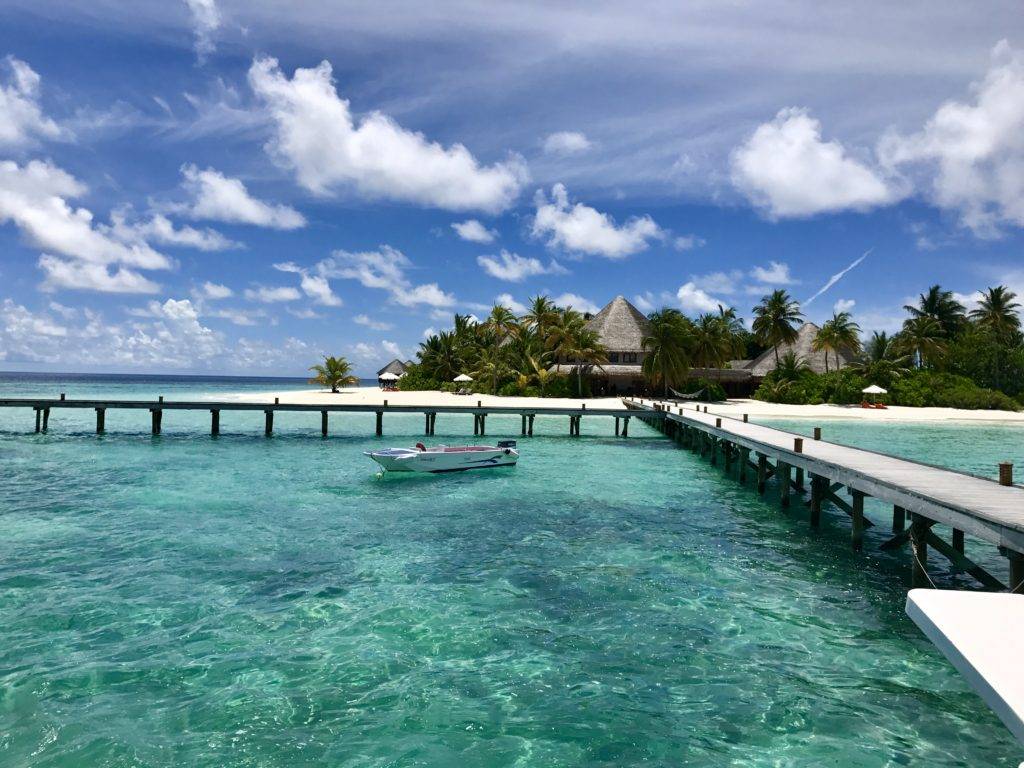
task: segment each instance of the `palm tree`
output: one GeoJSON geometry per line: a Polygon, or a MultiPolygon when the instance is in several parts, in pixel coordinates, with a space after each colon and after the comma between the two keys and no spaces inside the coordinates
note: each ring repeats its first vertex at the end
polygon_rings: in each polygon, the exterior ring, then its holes
{"type": "Polygon", "coordinates": [[[317,375],[309,380],[309,382],[330,388],[332,393],[338,393],[340,387],[359,384],[359,379],[351,373],[351,364],[343,357],[324,356],[324,363],[312,366],[309,370],[315,371],[317,375]]]}
{"type": "Polygon", "coordinates": [[[915,356],[919,368],[927,364],[935,365],[945,353],[945,340],[946,336],[939,321],[930,315],[920,314],[906,320],[898,337],[898,347],[915,356]]]}
{"type": "Polygon", "coordinates": [[[920,294],[917,306],[905,304],[904,308],[913,318],[924,317],[930,317],[937,321],[943,333],[947,338],[951,338],[958,333],[963,326],[966,318],[964,306],[955,299],[952,291],[944,290],[938,285],[932,285],[925,294],[920,294]]]}
{"type": "Polygon", "coordinates": [[[890,337],[886,332],[874,332],[864,350],[864,355],[854,363],[854,369],[872,383],[888,386],[895,380],[900,378],[911,369],[911,358],[900,350],[899,338],[890,337]]]}
{"type": "Polygon", "coordinates": [[[582,398],[582,373],[585,366],[597,365],[598,367],[607,362],[607,352],[599,340],[599,335],[595,332],[587,329],[581,317],[581,322],[576,328],[570,342],[567,352],[576,362],[577,384],[577,392],[582,398]]]}
{"type": "Polygon", "coordinates": [[[797,302],[793,300],[785,290],[779,289],[761,298],[761,302],[753,309],[754,317],[752,330],[761,342],[774,348],[776,366],[780,361],[778,348],[781,344],[792,343],[797,339],[798,331],[795,326],[803,317],[797,302]]]}
{"type": "Polygon", "coordinates": [[[1021,305],[1015,301],[1017,295],[1005,286],[1001,285],[996,287],[990,287],[979,302],[979,306],[970,312],[970,317],[978,326],[991,334],[997,342],[994,351],[994,380],[996,388],[1000,388],[1000,380],[1001,362],[1000,357],[1001,347],[1019,340],[1021,329],[1021,320],[1017,311],[1021,305]]]}
{"type": "Polygon", "coordinates": [[[517,320],[513,312],[509,309],[501,305],[494,305],[486,323],[495,333],[499,344],[505,339],[518,324],[517,320]]]}
{"type": "Polygon", "coordinates": [[[527,312],[522,319],[528,327],[532,328],[539,336],[543,340],[546,334],[546,330],[555,319],[558,313],[557,309],[548,297],[539,295],[532,298],[527,312]]]}
{"type": "Polygon", "coordinates": [[[651,314],[648,319],[649,323],[649,331],[642,341],[642,348],[645,353],[642,367],[643,372],[653,384],[662,384],[667,397],[669,385],[680,383],[685,377],[689,366],[688,362],[687,347],[689,339],[689,322],[680,311],[669,308],[665,308],[651,314]]]}
{"type": "Polygon", "coordinates": [[[442,381],[451,381],[460,373],[464,363],[460,350],[456,332],[443,331],[432,336],[420,345],[418,356],[426,372],[435,379],[442,381]]]}
{"type": "Polygon", "coordinates": [[[727,322],[723,321],[721,314],[704,313],[700,315],[692,326],[691,341],[691,354],[695,366],[707,369],[715,369],[723,367],[725,363],[733,352],[734,346],[727,322]]]}
{"type": "Polygon", "coordinates": [[[837,371],[841,366],[839,351],[844,348],[855,354],[859,354],[861,347],[859,325],[852,320],[852,316],[847,312],[839,312],[833,314],[832,318],[824,323],[812,343],[812,350],[825,352],[826,373],[828,369],[828,352],[831,351],[835,354],[837,371]]]}
{"type": "Polygon", "coordinates": [[[485,381],[490,380],[491,394],[497,394],[498,382],[508,370],[508,365],[502,348],[499,344],[493,343],[484,346],[480,351],[477,362],[472,374],[475,379],[485,381]]]}
{"type": "Polygon", "coordinates": [[[560,372],[560,363],[569,358],[575,339],[585,326],[585,322],[581,314],[570,307],[558,312],[548,332],[546,343],[547,349],[553,354],[556,365],[556,372],[560,372]]]}
{"type": "Polygon", "coordinates": [[[718,308],[719,312],[718,317],[719,321],[722,325],[728,347],[727,357],[742,357],[746,351],[746,345],[744,337],[746,332],[743,322],[737,315],[734,307],[724,307],[719,303],[718,308]]]}
{"type": "Polygon", "coordinates": [[[773,379],[778,382],[794,383],[800,380],[810,369],[804,358],[800,357],[793,351],[787,351],[781,358],[779,364],[773,372],[773,379]]]}

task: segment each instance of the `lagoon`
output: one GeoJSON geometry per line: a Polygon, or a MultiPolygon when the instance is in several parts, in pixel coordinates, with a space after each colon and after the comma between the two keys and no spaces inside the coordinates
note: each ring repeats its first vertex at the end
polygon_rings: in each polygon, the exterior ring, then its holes
{"type": "MultiPolygon", "coordinates": [[[[0,538],[0,751],[5,765],[302,766],[450,765],[479,766],[708,765],[1017,765],[1021,747],[902,613],[908,567],[905,556],[850,552],[846,525],[828,518],[816,535],[797,514],[785,515],[638,422],[626,441],[609,436],[606,420],[583,420],[580,440],[566,438],[564,419],[540,417],[517,469],[492,475],[378,478],[363,449],[422,440],[422,418],[389,416],[388,437],[374,439],[372,415],[337,418],[329,440],[319,439],[317,414],[279,416],[274,439],[262,439],[262,414],[233,414],[220,439],[210,439],[206,414],[166,413],[162,437],[152,438],[146,414],[108,413],[106,436],[95,437],[92,412],[52,416],[49,435],[31,434],[30,414],[0,410],[0,517],[5,535],[0,538]]],[[[1004,459],[1009,427],[900,424],[898,444],[882,425],[827,423],[825,437],[979,472],[1004,459]]],[[[0,380],[2,394],[179,398],[269,389],[266,383],[0,380]]],[[[436,441],[456,442],[472,428],[439,418],[436,441]]],[[[519,419],[491,417],[488,435],[517,437],[519,419]]]]}

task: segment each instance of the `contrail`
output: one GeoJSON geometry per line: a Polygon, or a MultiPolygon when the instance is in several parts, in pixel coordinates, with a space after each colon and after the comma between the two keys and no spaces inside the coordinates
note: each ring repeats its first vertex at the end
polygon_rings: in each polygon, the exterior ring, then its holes
{"type": "Polygon", "coordinates": [[[804,306],[808,305],[832,287],[844,277],[849,272],[859,265],[873,251],[872,247],[863,254],[848,266],[839,272],[831,276],[827,282],[812,296],[804,302],[804,306]]]}

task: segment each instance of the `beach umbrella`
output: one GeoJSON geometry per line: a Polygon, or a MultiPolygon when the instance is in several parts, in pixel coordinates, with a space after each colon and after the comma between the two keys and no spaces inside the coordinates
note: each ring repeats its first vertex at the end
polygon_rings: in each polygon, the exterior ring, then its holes
{"type": "Polygon", "coordinates": [[[461,374],[454,378],[454,382],[472,382],[473,378],[465,374],[461,374]]]}
{"type": "Polygon", "coordinates": [[[863,394],[887,394],[887,390],[877,385],[871,385],[861,390],[863,394]]]}
{"type": "Polygon", "coordinates": [[[380,375],[378,379],[385,381],[395,381],[399,379],[399,376],[391,372],[387,372],[380,375]]]}

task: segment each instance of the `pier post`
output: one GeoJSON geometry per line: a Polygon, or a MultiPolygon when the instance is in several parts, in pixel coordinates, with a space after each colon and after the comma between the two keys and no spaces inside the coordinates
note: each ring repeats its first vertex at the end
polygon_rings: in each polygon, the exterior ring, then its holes
{"type": "Polygon", "coordinates": [[[521,415],[521,436],[527,436],[527,417],[525,413],[521,415]]]}
{"type": "Polygon", "coordinates": [[[954,528],[952,531],[952,548],[961,554],[964,554],[965,549],[964,538],[964,531],[959,529],[954,528]]]}
{"type": "Polygon", "coordinates": [[[220,409],[211,409],[211,436],[218,436],[220,433],[220,409]]]}
{"type": "Polygon", "coordinates": [[[782,462],[777,462],[776,472],[778,476],[779,490],[779,503],[781,507],[786,508],[790,506],[791,467],[788,463],[782,462]]]}
{"type": "Polygon", "coordinates": [[[430,434],[431,436],[435,435],[436,427],[436,418],[437,412],[431,412],[430,417],[430,434]]]}
{"type": "Polygon", "coordinates": [[[425,412],[424,415],[425,420],[424,433],[425,437],[430,435],[430,414],[425,412]]]}
{"type": "Polygon", "coordinates": [[[814,427],[813,434],[813,439],[817,441],[821,440],[821,434],[822,432],[821,427],[814,427]]]}
{"type": "Polygon", "coordinates": [[[820,524],[820,518],[822,502],[824,494],[824,490],[823,485],[828,481],[820,476],[811,474],[811,481],[810,518],[810,525],[817,528],[820,524]]]}
{"type": "Polygon", "coordinates": [[[898,534],[903,532],[905,528],[906,512],[904,508],[894,504],[893,511],[892,533],[898,534]]]}
{"type": "Polygon", "coordinates": [[[913,559],[911,584],[912,588],[925,588],[930,585],[927,573],[927,534],[930,526],[925,519],[916,513],[912,513],[910,530],[911,550],[913,559]]]}
{"type": "Polygon", "coordinates": [[[727,476],[731,476],[733,465],[733,447],[731,443],[727,441],[723,441],[723,447],[725,463],[725,471],[727,476]]]}
{"type": "Polygon", "coordinates": [[[480,427],[479,434],[481,437],[485,436],[485,424],[486,414],[480,414],[479,418],[480,420],[480,427]]]}
{"type": "Polygon", "coordinates": [[[717,468],[718,462],[719,445],[720,441],[715,436],[709,436],[710,458],[710,465],[717,468]]]}
{"type": "Polygon", "coordinates": [[[105,431],[105,408],[99,407],[95,408],[96,414],[96,434],[103,434],[105,431]]]}
{"type": "Polygon", "coordinates": [[[804,488],[804,469],[801,467],[797,467],[795,471],[795,477],[794,486],[798,491],[803,492],[804,488]]]}
{"type": "Polygon", "coordinates": [[[48,424],[50,413],[50,408],[48,407],[43,408],[42,430],[45,434],[48,430],[48,424]]]}
{"type": "Polygon", "coordinates": [[[383,411],[376,411],[376,424],[375,433],[377,437],[382,436],[383,432],[383,411]]]}
{"type": "Polygon", "coordinates": [[[863,547],[863,539],[865,526],[864,513],[864,502],[865,494],[857,490],[851,490],[852,498],[852,516],[851,543],[854,550],[859,552],[863,547]]]}
{"type": "Polygon", "coordinates": [[[621,436],[624,438],[628,437],[628,432],[630,417],[626,416],[623,420],[623,424],[621,436]]]}
{"type": "Polygon", "coordinates": [[[321,413],[321,431],[322,437],[328,437],[329,419],[328,410],[322,410],[321,413]]]}
{"type": "Polygon", "coordinates": [[[34,408],[35,414],[35,433],[39,433],[41,430],[41,413],[42,409],[37,407],[38,408],[34,408]]]}
{"type": "Polygon", "coordinates": [[[999,484],[1005,486],[1013,486],[1013,463],[1006,461],[999,463],[999,484]]]}
{"type": "Polygon", "coordinates": [[[763,454],[758,454],[757,477],[757,490],[759,494],[763,496],[766,490],[767,468],[767,456],[763,454]]]}
{"type": "Polygon", "coordinates": [[[272,435],[273,431],[274,411],[268,408],[265,412],[265,436],[269,437],[272,435]]]}
{"type": "Polygon", "coordinates": [[[528,436],[532,438],[533,434],[534,420],[535,414],[530,414],[528,417],[528,436]]]}
{"type": "Polygon", "coordinates": [[[619,417],[615,417],[615,436],[619,436],[620,432],[620,419],[619,417]]]}
{"type": "Polygon", "coordinates": [[[150,409],[151,415],[151,433],[154,435],[160,435],[162,426],[162,409],[155,408],[150,409]]]}
{"type": "Polygon", "coordinates": [[[740,447],[740,458],[739,481],[741,484],[745,485],[747,480],[747,474],[749,461],[750,449],[745,447],[740,447]]]}
{"type": "Polygon", "coordinates": [[[1006,550],[1005,553],[1009,561],[1009,591],[1013,593],[1024,594],[1024,554],[1014,551],[1006,550]]]}

